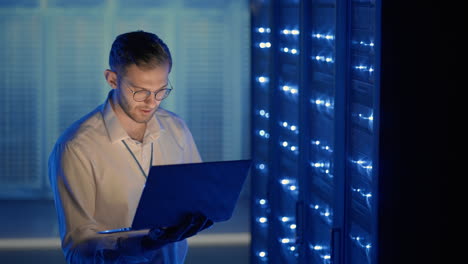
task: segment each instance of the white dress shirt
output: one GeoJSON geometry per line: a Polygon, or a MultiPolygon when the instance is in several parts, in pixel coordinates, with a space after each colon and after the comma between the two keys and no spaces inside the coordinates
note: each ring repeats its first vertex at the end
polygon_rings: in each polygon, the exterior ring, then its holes
{"type": "Polygon", "coordinates": [[[130,252],[116,252],[118,238],[131,236],[140,237],[144,234],[117,233],[104,235],[97,234],[98,231],[132,226],[131,225],[152,160],[152,165],[200,162],[201,159],[191,134],[183,120],[169,111],[159,108],[152,119],[148,122],[143,142],[137,142],[129,137],[116,116],[109,101],[112,95],[112,89],[105,103],[70,126],[58,140],[49,158],[49,177],[54,194],[60,229],[63,250],[68,263],[167,263],[176,264],[184,262],[187,249],[187,241],[170,244],[158,250],[151,252],[134,251],[130,252]],[[105,260],[108,254],[118,254],[118,261],[105,260]],[[138,163],[132,156],[126,145],[137,159],[138,163]]]}

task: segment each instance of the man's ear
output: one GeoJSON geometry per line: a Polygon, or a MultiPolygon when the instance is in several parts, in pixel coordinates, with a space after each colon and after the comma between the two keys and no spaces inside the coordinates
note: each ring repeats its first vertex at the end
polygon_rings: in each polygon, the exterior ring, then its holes
{"type": "Polygon", "coordinates": [[[106,69],[104,73],[105,78],[107,83],[114,89],[118,88],[117,87],[117,74],[115,72],[108,69],[106,69]]]}

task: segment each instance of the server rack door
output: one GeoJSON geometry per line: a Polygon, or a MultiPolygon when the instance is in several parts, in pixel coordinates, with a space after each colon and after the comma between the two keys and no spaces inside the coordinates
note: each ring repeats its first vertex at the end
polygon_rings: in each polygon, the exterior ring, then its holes
{"type": "Polygon", "coordinates": [[[376,221],[375,208],[376,185],[377,177],[374,168],[378,158],[376,153],[378,130],[374,124],[377,108],[378,83],[376,79],[376,39],[377,35],[376,10],[375,0],[355,0],[351,2],[349,13],[350,17],[349,22],[350,30],[349,34],[350,60],[350,72],[348,88],[348,108],[347,117],[349,125],[347,127],[347,163],[346,176],[348,177],[346,186],[349,199],[347,199],[346,225],[346,263],[367,264],[374,263],[374,242],[376,237],[375,228],[376,221]]]}
{"type": "Polygon", "coordinates": [[[375,263],[376,215],[375,201],[378,179],[374,168],[377,161],[378,130],[375,121],[378,116],[378,65],[376,44],[378,32],[376,0],[325,0],[295,1],[272,1],[252,1],[252,39],[254,47],[252,55],[253,115],[254,138],[253,145],[253,156],[256,162],[256,169],[253,176],[252,263],[375,263]]]}
{"type": "Polygon", "coordinates": [[[309,77],[308,82],[303,84],[308,93],[307,105],[309,114],[305,121],[309,127],[306,143],[309,149],[306,172],[302,196],[305,202],[304,240],[305,263],[331,263],[335,220],[335,196],[336,189],[334,165],[335,155],[335,106],[336,72],[335,68],[336,54],[335,36],[336,32],[336,4],[334,0],[314,0],[304,7],[309,9],[304,14],[303,24],[309,31],[305,33],[305,47],[309,52],[308,57],[303,59],[309,60],[308,68],[302,69],[309,77]]]}
{"type": "Polygon", "coordinates": [[[256,165],[256,169],[253,176],[252,231],[252,263],[297,263],[296,230],[297,226],[296,217],[296,204],[298,200],[299,183],[298,179],[299,133],[298,103],[299,87],[299,19],[298,15],[299,7],[299,1],[252,1],[252,45],[253,43],[252,64],[253,76],[252,80],[253,94],[253,125],[254,129],[253,154],[256,165]]]}
{"type": "Polygon", "coordinates": [[[269,2],[257,1],[251,1],[251,19],[252,23],[251,34],[252,51],[251,58],[252,79],[251,83],[252,89],[252,128],[253,132],[252,139],[252,155],[254,164],[254,168],[252,172],[251,213],[251,234],[252,238],[251,247],[251,263],[267,263],[269,258],[268,245],[268,241],[269,237],[268,233],[270,218],[270,203],[268,195],[269,191],[268,189],[270,178],[269,170],[271,131],[270,123],[271,107],[270,101],[272,86],[271,87],[272,49],[271,6],[269,2]]]}
{"type": "Polygon", "coordinates": [[[277,237],[272,239],[272,250],[277,254],[273,263],[298,263],[297,242],[297,215],[296,206],[299,196],[299,151],[301,151],[299,144],[299,132],[300,128],[299,119],[299,57],[301,53],[299,46],[299,1],[289,0],[278,1],[275,19],[277,24],[276,30],[277,36],[277,66],[274,73],[277,77],[276,87],[272,88],[277,92],[274,103],[275,111],[273,126],[276,133],[274,145],[277,155],[273,162],[275,166],[274,180],[271,186],[272,190],[272,210],[271,219],[272,227],[269,231],[277,237]]]}

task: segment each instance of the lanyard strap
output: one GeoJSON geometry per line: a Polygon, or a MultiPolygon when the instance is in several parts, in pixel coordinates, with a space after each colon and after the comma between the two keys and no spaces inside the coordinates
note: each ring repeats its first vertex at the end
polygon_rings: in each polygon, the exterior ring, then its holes
{"type": "MultiPolygon", "coordinates": [[[[146,178],[148,177],[141,165],[137,158],[136,158],[134,154],[124,140],[122,140],[122,142],[130,153],[137,164],[144,177],[146,178]]],[[[151,151],[150,166],[151,168],[153,161],[153,143],[151,143],[151,151]]]]}

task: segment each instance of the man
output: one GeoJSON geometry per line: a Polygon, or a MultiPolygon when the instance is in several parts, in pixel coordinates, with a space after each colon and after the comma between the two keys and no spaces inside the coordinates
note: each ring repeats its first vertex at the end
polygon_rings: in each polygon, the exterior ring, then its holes
{"type": "Polygon", "coordinates": [[[138,31],[119,35],[113,43],[109,58],[110,69],[105,70],[104,74],[107,82],[112,88],[105,103],[73,124],[58,140],[49,158],[49,176],[54,194],[59,223],[62,246],[66,259],[70,263],[183,263],[187,249],[187,243],[185,239],[212,225],[213,222],[202,215],[188,215],[186,221],[164,229],[153,229],[148,232],[129,232],[109,234],[97,234],[100,231],[131,226],[132,221],[151,165],[201,162],[201,159],[191,134],[183,120],[174,114],[159,107],[161,101],[167,97],[172,89],[168,76],[172,66],[171,54],[165,43],[155,34],[138,31]]]}

